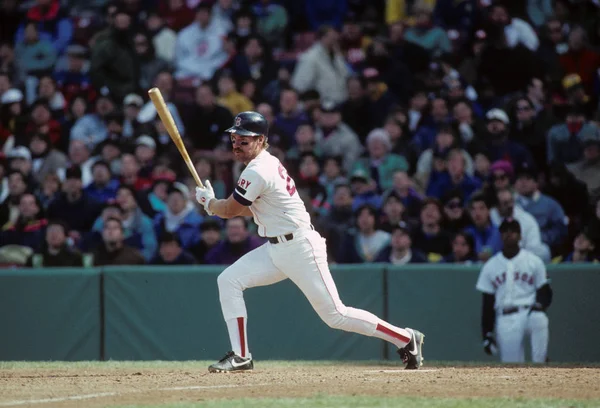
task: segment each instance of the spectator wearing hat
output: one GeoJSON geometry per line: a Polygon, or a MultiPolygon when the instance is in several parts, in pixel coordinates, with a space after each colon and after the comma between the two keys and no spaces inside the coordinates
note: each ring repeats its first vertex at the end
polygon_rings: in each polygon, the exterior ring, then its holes
{"type": "MultiPolygon", "coordinates": [[[[35,77],[44,73],[50,73],[57,59],[57,49],[53,47],[52,42],[41,36],[36,22],[32,21],[27,21],[24,26],[22,35],[17,36],[15,51],[18,61],[19,67],[29,76],[35,77]]],[[[37,86],[37,78],[33,81],[37,86]]]]}
{"type": "Polygon", "coordinates": [[[105,203],[108,201],[116,198],[116,194],[119,186],[119,181],[113,178],[109,164],[99,160],[92,165],[92,181],[84,190],[91,198],[101,203],[105,203]]]}
{"type": "Polygon", "coordinates": [[[515,189],[516,193],[514,201],[535,218],[540,228],[542,241],[555,253],[559,251],[567,235],[568,226],[568,220],[560,204],[552,198],[544,194],[539,190],[537,179],[538,175],[535,169],[526,165],[517,168],[516,174],[515,189]]]}
{"type": "Polygon", "coordinates": [[[481,193],[477,193],[472,196],[469,202],[469,209],[470,217],[472,222],[464,229],[474,238],[474,244],[473,248],[478,260],[485,262],[502,249],[502,239],[498,227],[492,223],[490,215],[490,209],[487,197],[481,193]]]}
{"type": "Polygon", "coordinates": [[[35,268],[52,267],[84,267],[82,254],[76,250],[69,247],[67,240],[68,227],[64,222],[53,220],[49,221],[45,233],[45,238],[41,250],[31,255],[27,262],[26,266],[35,268]]]}
{"type": "Polygon", "coordinates": [[[443,219],[443,208],[441,203],[436,198],[427,198],[423,200],[420,213],[419,226],[411,233],[413,247],[425,254],[429,262],[439,262],[451,252],[451,237],[449,233],[443,229],[442,223],[443,219]]]}
{"type": "Polygon", "coordinates": [[[48,220],[45,217],[41,203],[33,193],[26,192],[19,197],[18,211],[19,215],[15,222],[4,225],[0,231],[0,242],[4,245],[16,245],[25,246],[37,251],[42,244],[48,220]]]}
{"type": "Polygon", "coordinates": [[[432,19],[434,7],[424,2],[418,2],[413,7],[413,11],[415,18],[415,25],[407,29],[404,35],[406,41],[411,42],[420,46],[428,51],[431,57],[437,58],[451,51],[451,45],[446,32],[443,28],[432,24],[432,19]]]}
{"type": "Polygon", "coordinates": [[[37,133],[30,138],[29,146],[32,158],[32,168],[34,176],[38,183],[42,183],[49,174],[57,174],[58,169],[65,169],[67,166],[67,159],[66,155],[53,147],[49,137],[47,134],[37,133]]]}
{"type": "Polygon", "coordinates": [[[564,122],[554,126],[549,130],[547,139],[548,143],[547,159],[547,163],[551,163],[555,161],[564,163],[568,165],[580,161],[583,157],[583,141],[595,138],[599,130],[597,126],[587,120],[584,112],[580,107],[574,106],[569,109],[564,122]]]}
{"type": "Polygon", "coordinates": [[[93,262],[94,266],[125,265],[141,265],[145,264],[144,258],[138,250],[125,244],[124,230],[122,221],[118,218],[110,217],[104,223],[102,234],[102,242],[93,253],[93,262]]]}
{"type": "Polygon", "coordinates": [[[370,112],[369,117],[376,126],[382,126],[386,118],[398,101],[396,96],[388,89],[388,85],[384,82],[379,72],[376,68],[370,67],[363,70],[362,74],[366,82],[366,92],[369,103],[370,112]]]}
{"type": "Polygon", "coordinates": [[[189,265],[196,264],[197,262],[193,255],[189,252],[183,249],[177,235],[172,233],[167,232],[160,238],[159,247],[157,254],[150,263],[154,265],[189,265]]]}
{"type": "Polygon", "coordinates": [[[401,221],[392,227],[390,244],[380,252],[374,262],[388,263],[395,265],[400,265],[420,263],[427,263],[427,257],[419,251],[413,248],[410,230],[407,224],[401,221]]]}
{"type": "Polygon", "coordinates": [[[378,128],[371,131],[368,135],[366,141],[368,156],[358,159],[354,164],[352,172],[360,170],[371,175],[377,186],[379,191],[384,191],[392,187],[393,183],[393,173],[398,170],[405,171],[409,171],[409,165],[405,157],[390,152],[392,147],[389,135],[385,129],[378,128]]]}
{"type": "Polygon", "coordinates": [[[455,233],[452,239],[452,253],[444,258],[441,262],[448,263],[470,265],[477,263],[478,261],[477,255],[475,251],[475,241],[473,237],[470,233],[464,231],[460,231],[455,233]]]}
{"type": "MultiPolygon", "coordinates": [[[[13,148],[15,141],[15,135],[23,134],[28,121],[28,117],[25,113],[24,107],[25,107],[23,94],[19,89],[13,88],[8,88],[0,95],[0,146],[4,152],[13,148]]],[[[0,79],[3,78],[2,73],[0,73],[0,79]]],[[[10,83],[5,84],[9,87],[10,83]]]]}
{"type": "Polygon", "coordinates": [[[582,140],[583,152],[581,160],[566,165],[569,172],[574,175],[576,179],[584,183],[587,187],[589,198],[592,203],[595,203],[600,197],[600,138],[598,134],[591,134],[582,140]]]}
{"type": "Polygon", "coordinates": [[[234,77],[227,71],[222,71],[219,75],[217,83],[218,93],[218,97],[217,102],[221,105],[225,107],[235,116],[244,111],[250,111],[254,109],[254,105],[251,100],[238,91],[234,77]]]}
{"type": "Polygon", "coordinates": [[[124,116],[122,136],[128,139],[133,138],[138,132],[140,130],[141,124],[138,120],[138,116],[144,104],[144,102],[141,96],[132,92],[131,94],[126,95],[123,101],[123,112],[124,116]]]}
{"type": "Polygon", "coordinates": [[[108,128],[105,120],[109,114],[115,110],[115,106],[112,97],[108,92],[106,88],[102,88],[96,100],[94,112],[86,114],[75,122],[70,133],[70,139],[71,143],[75,140],[80,141],[86,144],[89,150],[93,150],[96,146],[108,137],[108,128]]]}
{"type": "Polygon", "coordinates": [[[587,230],[584,230],[578,234],[573,243],[573,251],[566,256],[561,262],[564,263],[597,263],[599,262],[596,250],[596,246],[590,234],[587,230]]]}
{"type": "Polygon", "coordinates": [[[200,226],[200,240],[188,250],[201,264],[206,263],[205,258],[207,253],[211,251],[221,240],[221,231],[222,227],[220,221],[215,218],[207,218],[200,226]]]}
{"type": "Polygon", "coordinates": [[[9,164],[9,168],[12,170],[17,170],[22,173],[29,188],[33,190],[38,186],[37,180],[34,176],[32,158],[31,153],[27,147],[23,146],[17,146],[8,152],[7,157],[9,164]]]}
{"type": "Polygon", "coordinates": [[[339,49],[339,34],[337,30],[330,26],[321,26],[318,32],[318,42],[305,52],[300,55],[291,80],[291,84],[298,92],[303,93],[311,89],[315,89],[321,95],[325,96],[336,104],[340,104],[346,100],[347,96],[346,81],[350,73],[346,65],[344,57],[339,49]]]}
{"type": "Polygon", "coordinates": [[[445,193],[441,200],[444,212],[443,229],[453,234],[463,230],[465,228],[471,223],[465,206],[465,200],[462,192],[456,188],[445,193]]]}
{"type": "Polygon", "coordinates": [[[249,252],[264,244],[264,240],[250,233],[248,229],[248,221],[243,217],[237,217],[226,219],[225,230],[225,238],[217,244],[206,254],[204,259],[206,264],[225,265],[230,265],[249,252]]]}
{"type": "Polygon", "coordinates": [[[390,242],[390,234],[379,229],[377,209],[367,204],[359,207],[355,212],[355,230],[346,233],[344,238],[341,240],[336,259],[338,263],[354,263],[375,262],[382,250],[386,248],[390,242]]]}
{"type": "Polygon", "coordinates": [[[122,101],[127,94],[134,92],[138,89],[139,73],[134,50],[131,39],[131,16],[124,8],[118,7],[113,18],[113,23],[109,30],[108,34],[102,41],[97,41],[92,50],[90,72],[93,85],[98,89],[106,86],[117,101],[122,101]]]}
{"type": "Polygon", "coordinates": [[[214,155],[214,150],[221,142],[225,130],[230,127],[234,117],[228,109],[216,103],[215,96],[212,88],[209,83],[203,83],[196,89],[195,98],[195,103],[189,109],[187,113],[184,117],[184,123],[187,129],[193,129],[203,136],[193,138],[192,143],[196,149],[210,153],[214,155]]]}
{"type": "Polygon", "coordinates": [[[380,209],[382,204],[382,197],[377,192],[377,186],[373,179],[365,171],[358,169],[352,173],[349,179],[353,197],[353,202],[352,207],[354,211],[365,205],[369,205],[376,209],[380,209]]]}
{"type": "Polygon", "coordinates": [[[89,62],[88,57],[89,53],[88,49],[81,45],[75,44],[67,46],[66,53],[66,66],[61,67],[57,64],[53,77],[56,82],[58,88],[63,94],[67,102],[70,104],[77,95],[82,95],[86,97],[86,101],[91,100],[95,95],[95,91],[92,86],[89,74],[89,62]]]}
{"type": "Polygon", "coordinates": [[[153,44],[148,34],[143,31],[137,31],[133,36],[133,44],[139,67],[139,78],[138,85],[140,89],[150,89],[157,74],[170,69],[170,64],[157,55],[153,44]]]}
{"type": "Polygon", "coordinates": [[[82,172],[79,166],[75,165],[67,168],[62,192],[55,200],[51,202],[47,210],[48,218],[67,221],[71,232],[75,232],[74,236],[83,234],[91,229],[96,218],[99,215],[102,208],[101,203],[95,200],[83,190],[82,176],[82,172]]]}
{"type": "Polygon", "coordinates": [[[580,26],[575,26],[570,31],[568,39],[568,51],[560,56],[560,63],[564,72],[568,74],[575,73],[579,75],[587,94],[592,94],[594,90],[594,79],[596,76],[596,71],[600,64],[600,54],[590,46],[588,36],[585,29],[580,26]]]}
{"type": "Polygon", "coordinates": [[[171,232],[177,234],[184,249],[188,249],[197,243],[199,239],[198,229],[204,219],[196,210],[193,203],[189,199],[190,195],[187,187],[181,183],[175,182],[170,187],[168,191],[167,208],[165,212],[157,214],[154,219],[154,224],[156,232],[156,236],[160,236],[165,232],[171,232]]]}
{"type": "Polygon", "coordinates": [[[535,218],[516,203],[511,191],[507,189],[503,189],[496,192],[496,198],[497,206],[491,210],[490,215],[493,224],[499,227],[503,220],[507,218],[513,218],[521,225],[521,238],[520,247],[526,249],[540,257],[546,263],[550,262],[551,257],[551,253],[549,248],[542,240],[540,228],[535,218]]]}
{"type": "Polygon", "coordinates": [[[0,205],[0,230],[15,224],[19,215],[19,204],[21,196],[27,191],[28,185],[25,177],[23,173],[17,170],[9,170],[7,173],[7,183],[8,193],[3,201],[0,205]]]}
{"type": "Polygon", "coordinates": [[[492,162],[499,160],[506,160],[515,165],[515,163],[525,163],[534,164],[531,154],[521,143],[509,139],[509,129],[510,121],[506,112],[498,108],[494,108],[487,112],[486,116],[487,122],[487,139],[483,147],[489,151],[492,162]]]}
{"type": "Polygon", "coordinates": [[[586,93],[581,78],[578,74],[569,74],[563,78],[562,83],[566,96],[566,104],[573,106],[579,106],[588,118],[594,115],[596,107],[590,97],[586,93]]]}
{"type": "Polygon", "coordinates": [[[350,172],[354,163],[358,158],[363,150],[358,137],[349,126],[341,121],[341,113],[338,105],[330,101],[325,101],[321,104],[319,117],[317,123],[315,135],[317,146],[322,151],[323,155],[334,156],[342,156],[345,170],[350,172]]]}
{"type": "Polygon", "coordinates": [[[222,67],[227,61],[229,57],[223,46],[223,38],[226,34],[227,27],[221,26],[213,22],[212,9],[212,3],[206,2],[201,2],[197,7],[194,21],[178,33],[176,45],[174,62],[175,68],[175,78],[182,79],[210,80],[218,69],[222,67]],[[203,44],[199,48],[198,44],[203,44]]]}
{"type": "Polygon", "coordinates": [[[51,144],[57,147],[60,143],[61,133],[61,128],[60,124],[57,120],[52,118],[52,112],[47,100],[43,99],[39,99],[32,104],[31,109],[30,120],[25,130],[26,135],[30,136],[35,133],[39,133],[47,135],[51,144]]]}
{"type": "Polygon", "coordinates": [[[447,170],[442,173],[433,183],[430,182],[427,189],[427,196],[434,197],[440,199],[450,191],[456,189],[461,193],[465,200],[469,200],[470,196],[477,190],[481,188],[481,182],[477,179],[471,176],[467,175],[465,170],[466,164],[462,150],[455,149],[449,152],[447,160],[447,170]]]}
{"type": "MultiPolygon", "coordinates": [[[[40,37],[50,42],[51,46],[59,53],[64,52],[67,47],[71,42],[73,35],[73,24],[66,12],[61,6],[59,0],[36,0],[35,5],[28,9],[26,16],[26,21],[34,25],[40,32],[40,37]]],[[[20,42],[27,37],[27,23],[21,23],[15,37],[16,42],[20,42]]]]}

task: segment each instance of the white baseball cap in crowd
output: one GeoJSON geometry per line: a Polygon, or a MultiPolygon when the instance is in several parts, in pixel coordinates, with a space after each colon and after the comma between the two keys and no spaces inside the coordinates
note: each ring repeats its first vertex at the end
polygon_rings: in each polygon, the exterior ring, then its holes
{"type": "Polygon", "coordinates": [[[31,154],[28,148],[24,146],[17,146],[12,149],[7,155],[8,158],[12,159],[21,158],[19,159],[24,159],[30,161],[31,159],[31,154]]]}
{"type": "Polygon", "coordinates": [[[133,105],[134,105],[138,107],[142,107],[143,105],[143,100],[141,96],[137,94],[133,93],[129,93],[131,94],[126,95],[124,99],[123,104],[124,106],[133,105]]]}
{"type": "Polygon", "coordinates": [[[156,149],[156,144],[155,140],[151,137],[147,135],[140,135],[136,140],[136,145],[141,145],[149,147],[153,149],[156,149]]]}
{"type": "Polygon", "coordinates": [[[501,121],[502,122],[507,125],[510,123],[509,117],[508,116],[505,111],[502,110],[497,108],[494,108],[487,112],[486,117],[488,121],[495,120],[501,121]]]}
{"type": "Polygon", "coordinates": [[[15,103],[20,102],[22,101],[24,97],[22,92],[18,89],[16,88],[13,88],[9,89],[3,93],[0,99],[0,103],[3,104],[11,104],[15,103]]]}

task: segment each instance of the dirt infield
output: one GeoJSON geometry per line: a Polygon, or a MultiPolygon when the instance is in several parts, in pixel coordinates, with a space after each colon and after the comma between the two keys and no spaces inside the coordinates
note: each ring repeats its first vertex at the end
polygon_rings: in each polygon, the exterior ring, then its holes
{"type": "Polygon", "coordinates": [[[306,397],[318,394],[337,395],[448,397],[461,398],[486,397],[600,399],[600,368],[532,367],[481,367],[433,365],[418,371],[404,371],[399,367],[375,363],[355,363],[259,362],[253,372],[240,374],[208,374],[205,362],[165,363],[109,363],[38,363],[0,363],[0,407],[15,406],[64,407],[102,407],[131,404],[154,404],[204,401],[223,398],[294,397],[306,397]]]}

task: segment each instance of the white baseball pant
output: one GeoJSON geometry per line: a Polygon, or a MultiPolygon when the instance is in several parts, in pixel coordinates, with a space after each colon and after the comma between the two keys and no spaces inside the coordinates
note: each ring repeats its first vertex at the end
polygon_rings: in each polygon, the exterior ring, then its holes
{"type": "Polygon", "coordinates": [[[325,240],[315,230],[296,230],[292,240],[275,244],[267,243],[248,253],[221,273],[217,279],[222,310],[227,326],[233,351],[239,356],[250,357],[246,334],[247,312],[242,292],[249,288],[274,284],[288,278],[298,286],[322,320],[330,327],[347,331],[380,338],[394,344],[399,348],[404,347],[410,340],[412,334],[408,330],[396,327],[380,319],[376,316],[366,311],[345,306],[340,299],[338,292],[328,267],[326,245],[325,240]]]}
{"type": "Polygon", "coordinates": [[[535,363],[542,363],[546,362],[549,339],[549,321],[547,316],[544,312],[538,311],[533,311],[530,313],[529,309],[523,308],[517,312],[507,315],[499,315],[496,320],[496,337],[502,362],[511,363],[521,363],[525,362],[525,341],[528,336],[530,340],[532,360],[535,363]]]}

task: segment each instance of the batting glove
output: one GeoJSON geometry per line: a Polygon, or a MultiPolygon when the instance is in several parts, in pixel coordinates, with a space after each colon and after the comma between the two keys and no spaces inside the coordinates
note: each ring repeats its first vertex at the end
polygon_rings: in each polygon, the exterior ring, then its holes
{"type": "Polygon", "coordinates": [[[489,355],[497,355],[498,350],[497,347],[495,340],[492,333],[487,333],[484,338],[483,345],[485,353],[489,355]]]}
{"type": "Polygon", "coordinates": [[[200,187],[196,187],[196,199],[200,204],[204,206],[204,208],[208,215],[215,215],[209,209],[209,202],[213,199],[215,199],[215,194],[210,181],[206,180],[204,188],[200,187]]]}

